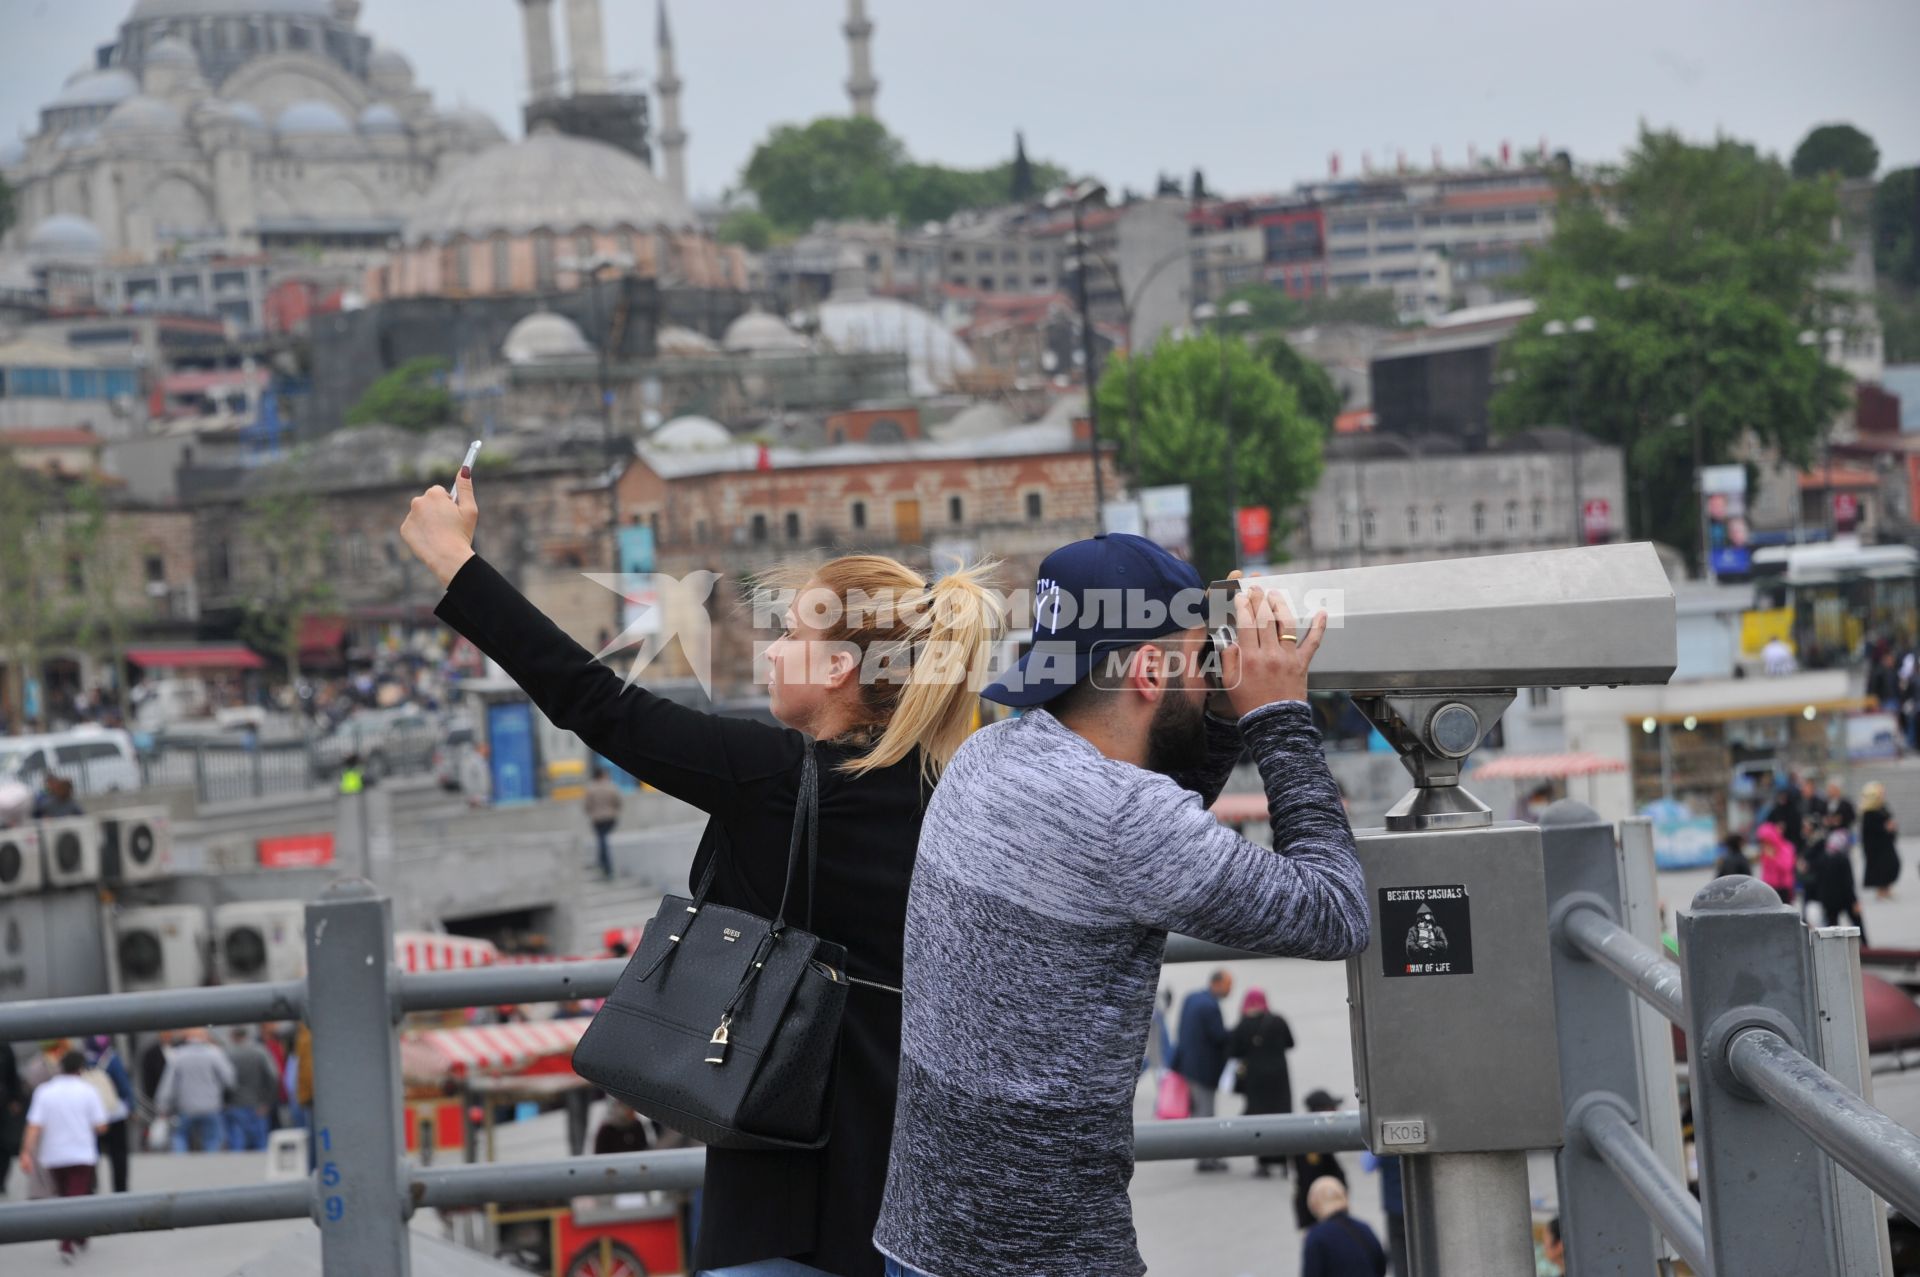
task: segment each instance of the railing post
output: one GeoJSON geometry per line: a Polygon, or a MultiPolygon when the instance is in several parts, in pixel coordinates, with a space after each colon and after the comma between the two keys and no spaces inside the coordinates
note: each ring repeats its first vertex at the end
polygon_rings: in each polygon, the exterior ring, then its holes
{"type": "MultiPolygon", "coordinates": [[[[1859,958],[1860,932],[1857,927],[1830,927],[1811,931],[1811,961],[1818,1026],[1816,1059],[1843,1086],[1871,1104],[1872,1096],[1859,958]]],[[[1832,1235],[1839,1271],[1850,1277],[1882,1277],[1893,1272],[1885,1206],[1873,1191],[1836,1163],[1828,1163],[1836,1206],[1836,1226],[1832,1235]]]]}
{"type": "Polygon", "coordinates": [[[1816,1051],[1806,930],[1799,915],[1768,886],[1748,876],[1711,881],[1678,916],[1678,932],[1687,1009],[1690,1082],[1704,1221],[1715,1271],[1724,1274],[1792,1273],[1799,1277],[1842,1277],[1829,1237],[1835,1226],[1831,1165],[1817,1145],[1736,1078],[1726,1059],[1728,1045],[1744,1029],[1768,1027],[1802,1051],[1816,1051]]]}
{"type": "MultiPolygon", "coordinates": [[[[1642,1133],[1661,1163],[1684,1183],[1686,1162],[1674,1052],[1674,1027],[1662,1012],[1643,998],[1634,998],[1641,1052],[1641,1109],[1651,1117],[1642,1133]]],[[[1619,822],[1616,861],[1620,878],[1623,915],[1621,926],[1652,951],[1666,953],[1651,821],[1644,817],[1632,817],[1619,822]]]]}
{"type": "MultiPolygon", "coordinates": [[[[1613,828],[1588,807],[1572,801],[1553,803],[1541,820],[1551,937],[1551,961],[1563,1099],[1567,1116],[1567,1142],[1556,1157],[1561,1226],[1571,1272],[1652,1273],[1663,1250],[1657,1229],[1582,1131],[1581,1114],[1592,1105],[1608,1103],[1624,1114],[1643,1139],[1652,1123],[1643,1105],[1641,1022],[1637,996],[1609,971],[1585,957],[1565,935],[1563,924],[1568,911],[1591,908],[1624,928],[1628,924],[1613,828]]],[[[1677,1113],[1659,1115],[1659,1120],[1677,1122],[1677,1113]]]]}
{"type": "Polygon", "coordinates": [[[391,907],[366,881],[349,878],[336,883],[307,909],[308,1023],[312,1032],[316,1116],[311,1135],[314,1150],[316,1219],[321,1231],[322,1270],[326,1277],[359,1277],[370,1273],[406,1277],[410,1270],[406,1217],[410,1212],[404,1181],[404,1126],[395,1001],[390,980],[393,951],[391,907]]]}

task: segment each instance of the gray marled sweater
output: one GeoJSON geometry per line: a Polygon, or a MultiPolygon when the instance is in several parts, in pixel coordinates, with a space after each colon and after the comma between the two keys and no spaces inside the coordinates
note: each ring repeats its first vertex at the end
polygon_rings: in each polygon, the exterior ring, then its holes
{"type": "Polygon", "coordinates": [[[1210,761],[1202,774],[1174,779],[1107,758],[1043,710],[987,727],[970,738],[947,769],[927,810],[908,905],[902,1057],[890,1173],[875,1242],[886,1254],[933,1277],[1116,1276],[1143,1273],[1127,1195],[1132,1169],[1132,1102],[1168,931],[1278,955],[1341,960],[1365,948],[1369,917],[1352,835],[1306,705],[1287,701],[1254,711],[1234,726],[1209,720],[1210,761]],[[1265,783],[1278,854],[1240,838],[1209,815],[1245,733],[1265,783]]]}

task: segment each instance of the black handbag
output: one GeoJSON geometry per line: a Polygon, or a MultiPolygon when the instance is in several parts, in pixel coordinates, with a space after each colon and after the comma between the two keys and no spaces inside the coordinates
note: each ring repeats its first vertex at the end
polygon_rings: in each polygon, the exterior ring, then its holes
{"type": "Polygon", "coordinates": [[[812,742],[806,748],[781,904],[774,919],[707,901],[722,848],[710,859],[692,898],[667,896],[609,997],[589,1025],[572,1055],[574,1072],[646,1115],[709,1146],[734,1149],[811,1149],[828,1141],[828,1093],[848,989],[844,949],[787,923],[787,909],[805,842],[806,924],[810,929],[818,842],[818,776],[812,742]]]}

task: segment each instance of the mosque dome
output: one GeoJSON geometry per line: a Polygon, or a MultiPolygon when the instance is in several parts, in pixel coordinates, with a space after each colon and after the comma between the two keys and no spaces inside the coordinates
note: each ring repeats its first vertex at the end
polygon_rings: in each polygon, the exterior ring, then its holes
{"type": "Polygon", "coordinates": [[[96,127],[85,127],[70,130],[61,134],[56,143],[57,148],[64,151],[81,149],[94,144],[100,140],[100,130],[96,127]]]}
{"type": "Polygon", "coordinates": [[[522,318],[510,329],[501,348],[509,363],[516,365],[577,360],[593,357],[595,353],[576,324],[566,317],[552,311],[537,311],[522,318]]]}
{"type": "Polygon", "coordinates": [[[665,450],[690,451],[729,447],[736,442],[731,432],[722,424],[704,416],[687,415],[669,421],[652,432],[646,439],[648,446],[665,450]]]}
{"type": "Polygon", "coordinates": [[[224,16],[285,16],[330,19],[334,17],[331,0],[138,0],[127,20],[130,24],[158,19],[224,16]]]}
{"type": "Polygon", "coordinates": [[[1018,424],[1005,408],[991,402],[980,402],[968,406],[944,423],[932,427],[931,434],[941,441],[985,438],[1002,433],[1018,424]]]}
{"type": "Polygon", "coordinates": [[[116,105],[139,93],[138,83],[130,73],[121,68],[99,69],[87,68],[75,73],[56,97],[47,104],[47,109],[56,110],[72,108],[116,105]]]}
{"type": "Polygon", "coordinates": [[[146,50],[141,62],[142,68],[171,67],[198,69],[198,58],[192,46],[178,36],[169,35],[161,39],[146,50]]]}
{"type": "Polygon", "coordinates": [[[484,143],[505,141],[505,136],[495,120],[485,112],[478,109],[462,107],[441,113],[440,120],[455,132],[470,140],[484,143]]]}
{"type": "Polygon", "coordinates": [[[397,50],[385,45],[375,45],[369,59],[368,68],[369,76],[376,87],[386,92],[403,92],[413,87],[414,71],[408,59],[397,50]]]}
{"type": "MultiPolygon", "coordinates": [[[[718,354],[722,347],[711,338],[691,328],[680,325],[668,324],[662,326],[656,333],[655,342],[656,350],[660,355],[672,357],[704,356],[718,354]]],[[[4,165],[4,151],[0,149],[0,165],[4,165]]]]}
{"type": "Polygon", "coordinates": [[[805,337],[796,332],[778,317],[764,311],[756,304],[732,321],[722,338],[722,346],[728,353],[745,354],[773,354],[808,351],[811,347],[805,337]]]}
{"type": "Polygon", "coordinates": [[[30,255],[66,259],[87,259],[101,257],[105,251],[105,240],[98,228],[90,221],[77,215],[61,213],[49,216],[36,224],[28,234],[25,247],[30,255]]]}
{"type": "Polygon", "coordinates": [[[957,375],[974,369],[976,360],[968,347],[930,312],[901,300],[871,294],[867,287],[864,260],[859,251],[849,246],[835,268],[833,293],[817,309],[819,332],[838,351],[882,351],[903,353],[907,356],[910,391],[917,396],[930,396],[955,382],[957,375]]]}
{"type": "Polygon", "coordinates": [[[175,136],[184,132],[184,123],[180,111],[167,102],[144,94],[137,94],[126,99],[111,112],[101,126],[102,134],[113,136],[166,134],[175,136]]]}
{"type": "Polygon", "coordinates": [[[585,229],[684,227],[695,223],[690,206],[629,153],[604,144],[542,130],[521,141],[498,145],[470,158],[438,181],[416,207],[404,233],[407,243],[444,242],[462,235],[478,239],[498,234],[517,235],[544,229],[563,234],[585,229]]]}
{"type": "Polygon", "coordinates": [[[311,137],[352,135],[353,128],[344,115],[330,103],[315,99],[296,101],[284,109],[277,118],[275,126],[276,132],[283,137],[311,137]]]}
{"type": "Polygon", "coordinates": [[[396,110],[386,103],[373,103],[361,112],[358,123],[361,132],[371,134],[401,134],[405,132],[405,124],[396,110]]]}
{"type": "Polygon", "coordinates": [[[265,117],[259,109],[250,102],[238,99],[209,98],[196,105],[195,114],[209,122],[230,122],[250,128],[263,130],[267,127],[265,117]]]}

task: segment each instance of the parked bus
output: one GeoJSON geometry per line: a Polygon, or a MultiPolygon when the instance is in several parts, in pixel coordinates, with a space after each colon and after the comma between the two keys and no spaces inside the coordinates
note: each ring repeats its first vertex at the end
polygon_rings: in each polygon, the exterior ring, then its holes
{"type": "Polygon", "coordinates": [[[1792,640],[1802,668],[1826,668],[1857,662],[1864,641],[1886,638],[1900,651],[1912,647],[1920,636],[1920,551],[1908,545],[1861,545],[1856,538],[1843,538],[1833,542],[1760,548],[1752,559],[1756,607],[1793,609],[1792,640]]]}

